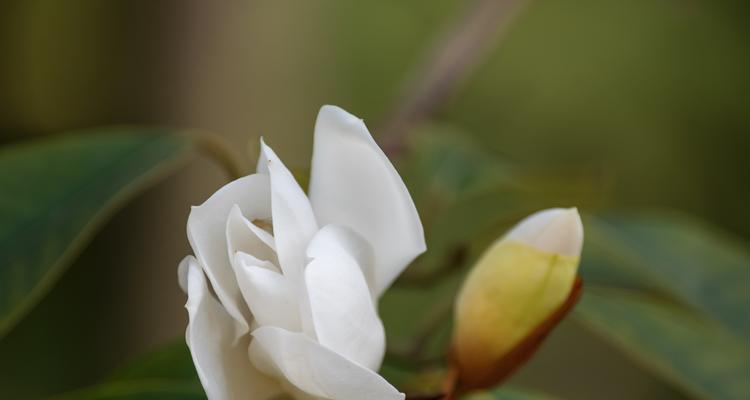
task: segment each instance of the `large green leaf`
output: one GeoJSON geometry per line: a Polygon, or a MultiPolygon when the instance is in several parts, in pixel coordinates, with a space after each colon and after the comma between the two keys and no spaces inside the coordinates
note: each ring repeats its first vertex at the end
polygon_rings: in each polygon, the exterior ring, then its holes
{"type": "Polygon", "coordinates": [[[589,288],[576,310],[576,314],[589,326],[620,347],[641,364],[695,397],[717,399],[750,399],[750,349],[744,342],[706,315],[680,306],[673,302],[634,291],[589,288]]]}
{"type": "Polygon", "coordinates": [[[111,214],[135,195],[177,168],[187,155],[193,143],[190,139],[161,131],[124,128],[114,128],[46,139],[6,147],[0,151],[0,337],[7,333],[12,327],[47,291],[61,275],[65,268],[111,214]]]}
{"type": "Polygon", "coordinates": [[[144,379],[157,379],[174,381],[197,385],[198,379],[189,350],[183,339],[179,339],[174,342],[170,343],[159,349],[129,364],[112,375],[107,381],[124,381],[144,379]]]}
{"type": "Polygon", "coordinates": [[[189,400],[206,398],[195,371],[189,351],[184,341],[180,339],[161,348],[127,365],[100,384],[52,397],[53,400],[155,400],[159,399],[176,400],[189,400]]]}
{"type": "Polygon", "coordinates": [[[750,291],[746,289],[750,281],[750,252],[735,239],[726,236],[691,219],[671,214],[653,215],[624,215],[587,220],[587,242],[582,269],[584,276],[591,282],[599,282],[660,291],[713,316],[742,337],[750,341],[750,320],[747,316],[750,308],[750,291]]]}
{"type": "Polygon", "coordinates": [[[177,384],[167,381],[151,380],[142,380],[138,381],[114,382],[72,392],[62,395],[50,398],[50,400],[205,400],[206,396],[201,389],[197,389],[189,385],[177,384]]]}
{"type": "Polygon", "coordinates": [[[183,340],[178,340],[163,347],[129,364],[99,385],[70,392],[51,398],[55,400],[149,400],[153,399],[182,400],[205,399],[205,395],[200,385],[188,348],[183,340]]]}

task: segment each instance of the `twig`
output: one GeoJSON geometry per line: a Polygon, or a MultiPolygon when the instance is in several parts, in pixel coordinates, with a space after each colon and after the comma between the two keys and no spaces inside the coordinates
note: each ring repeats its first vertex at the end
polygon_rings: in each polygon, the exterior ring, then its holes
{"type": "Polygon", "coordinates": [[[235,154],[229,144],[225,142],[222,138],[214,134],[195,131],[189,131],[184,133],[193,138],[196,144],[196,147],[199,152],[217,163],[225,172],[230,179],[233,180],[245,175],[247,171],[242,162],[235,154]]]}
{"type": "Polygon", "coordinates": [[[475,0],[460,17],[438,36],[424,60],[414,71],[404,87],[395,106],[380,128],[382,146],[387,154],[397,156],[406,146],[407,132],[416,125],[431,115],[457,91],[467,78],[486,57],[506,31],[524,0],[475,0]]]}

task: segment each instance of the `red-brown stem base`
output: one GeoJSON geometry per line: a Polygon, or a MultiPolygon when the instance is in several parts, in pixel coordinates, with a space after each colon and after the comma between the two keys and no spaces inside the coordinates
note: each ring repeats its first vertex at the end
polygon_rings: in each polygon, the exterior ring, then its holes
{"type": "Polygon", "coordinates": [[[461,395],[476,390],[490,388],[498,385],[507,379],[535,353],[551,331],[572,309],[581,296],[583,288],[583,282],[580,277],[576,277],[571,293],[563,304],[552,314],[535,328],[528,336],[497,362],[493,368],[480,376],[469,376],[460,374],[461,369],[451,349],[449,353],[450,368],[443,381],[442,393],[430,395],[407,396],[407,400],[455,400],[461,395]]]}

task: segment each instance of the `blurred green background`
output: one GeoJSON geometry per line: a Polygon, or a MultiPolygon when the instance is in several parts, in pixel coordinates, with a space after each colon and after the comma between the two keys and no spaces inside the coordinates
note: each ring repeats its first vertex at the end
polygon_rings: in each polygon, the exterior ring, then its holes
{"type": "MultiPolygon", "coordinates": [[[[585,212],[669,209],[691,214],[715,226],[740,244],[750,238],[748,155],[750,145],[750,7],[746,2],[726,0],[530,0],[505,34],[447,102],[413,134],[418,144],[438,131],[468,142],[535,182],[536,208],[576,204],[585,212]]],[[[303,171],[310,160],[313,120],[321,104],[336,104],[365,119],[374,132],[403,94],[403,87],[445,27],[466,9],[468,3],[456,0],[347,2],[343,1],[273,2],[7,0],[0,4],[0,145],[101,125],[132,124],[201,129],[222,135],[238,154],[252,161],[258,139],[262,134],[289,166],[303,171]]],[[[185,326],[184,298],[176,283],[176,264],[189,251],[184,226],[190,205],[200,203],[227,179],[219,167],[202,157],[143,194],[114,216],[50,293],[0,344],[0,388],[12,398],[36,398],[94,383],[123,363],[181,335],[185,326]]],[[[567,321],[513,381],[570,398],[683,398],[685,394],[645,373],[640,365],[572,322],[567,321]]]]}

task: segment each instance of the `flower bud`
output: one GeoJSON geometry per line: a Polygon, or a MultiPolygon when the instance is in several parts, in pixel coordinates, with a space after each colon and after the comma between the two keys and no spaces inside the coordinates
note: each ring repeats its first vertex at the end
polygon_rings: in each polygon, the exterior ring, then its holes
{"type": "Polygon", "coordinates": [[[494,384],[508,373],[497,369],[512,369],[526,359],[536,348],[546,334],[562,316],[549,323],[550,319],[570,301],[575,284],[583,239],[583,227],[576,208],[564,209],[556,208],[538,212],[526,218],[486,251],[465,281],[456,301],[455,323],[452,353],[454,366],[459,375],[460,384],[466,389],[494,384]],[[517,359],[508,364],[508,357],[517,359]]]}

